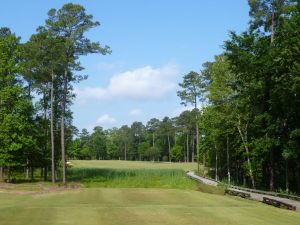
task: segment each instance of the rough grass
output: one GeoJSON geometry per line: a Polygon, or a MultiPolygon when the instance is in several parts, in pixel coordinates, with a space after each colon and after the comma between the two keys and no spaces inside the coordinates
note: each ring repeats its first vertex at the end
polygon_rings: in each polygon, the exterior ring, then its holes
{"type": "Polygon", "coordinates": [[[145,188],[168,188],[189,189],[196,190],[198,186],[196,182],[186,177],[185,172],[187,170],[193,170],[197,168],[197,163],[181,163],[157,162],[135,161],[102,160],[101,161],[97,160],[88,161],[84,160],[79,160],[77,161],[70,161],[74,166],[68,169],[68,177],[71,182],[79,182],[86,187],[100,187],[145,188]]]}
{"type": "Polygon", "coordinates": [[[44,194],[26,194],[20,195],[4,193],[0,193],[0,224],[7,225],[19,224],[42,225],[122,225],[206,225],[299,225],[300,217],[300,213],[279,209],[256,202],[239,198],[208,194],[197,191],[187,190],[165,189],[113,188],[84,188],[80,189],[44,194]]]}
{"type": "Polygon", "coordinates": [[[77,167],[68,169],[68,176],[70,181],[82,183],[85,187],[116,187],[149,188],[170,188],[187,189],[191,189],[196,190],[198,186],[196,182],[186,177],[185,172],[181,169],[130,169],[94,168],[75,168],[77,167]]]}
{"type": "Polygon", "coordinates": [[[72,160],[71,163],[77,168],[103,168],[110,169],[108,168],[117,169],[173,169],[192,170],[197,170],[197,163],[178,163],[160,162],[138,161],[134,161],[112,160],[72,160]]]}

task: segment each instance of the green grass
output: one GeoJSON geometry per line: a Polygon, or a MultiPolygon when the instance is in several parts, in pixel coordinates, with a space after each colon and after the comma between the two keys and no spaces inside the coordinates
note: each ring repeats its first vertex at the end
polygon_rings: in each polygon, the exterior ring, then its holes
{"type": "Polygon", "coordinates": [[[101,161],[97,160],[87,161],[84,160],[80,161],[71,161],[74,166],[68,169],[68,177],[71,182],[79,182],[85,186],[83,187],[119,187],[126,188],[130,187],[135,188],[166,188],[189,189],[196,190],[198,186],[196,182],[186,177],[185,170],[196,169],[198,164],[194,163],[177,163],[155,162],[129,161],[103,160],[101,161]]]}
{"type": "Polygon", "coordinates": [[[21,195],[0,193],[0,225],[17,225],[21,224],[40,225],[124,225],[139,225],[143,224],[148,225],[199,225],[299,225],[300,218],[300,214],[286,210],[279,209],[252,201],[238,198],[208,194],[190,190],[163,189],[113,188],[82,188],[84,189],[70,190],[39,195],[37,194],[21,195]]]}
{"type": "Polygon", "coordinates": [[[197,170],[197,163],[180,163],[158,162],[138,161],[108,160],[72,160],[71,163],[77,168],[103,168],[110,169],[108,168],[117,169],[173,169],[192,170],[197,170]]]}
{"type": "Polygon", "coordinates": [[[236,197],[225,196],[223,187],[213,187],[197,183],[185,177],[185,170],[198,168],[196,164],[174,163],[160,163],[120,161],[72,161],[74,166],[68,169],[69,180],[73,184],[79,184],[89,188],[64,189],[63,187],[52,186],[48,183],[36,183],[4,184],[0,185],[0,225],[75,225],[79,224],[90,225],[168,225],[300,225],[300,213],[276,208],[257,202],[236,197]]]}
{"type": "Polygon", "coordinates": [[[68,176],[69,180],[75,182],[79,182],[85,186],[83,187],[116,187],[149,188],[167,188],[190,189],[197,190],[197,183],[186,176],[184,171],[180,169],[114,169],[108,168],[110,169],[102,168],[104,169],[96,168],[75,168],[77,167],[68,169],[68,176]]]}

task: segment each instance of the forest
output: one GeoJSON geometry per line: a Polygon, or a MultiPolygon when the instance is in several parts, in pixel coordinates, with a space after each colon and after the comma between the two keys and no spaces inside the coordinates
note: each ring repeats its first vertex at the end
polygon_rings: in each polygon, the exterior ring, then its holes
{"type": "Polygon", "coordinates": [[[85,35],[90,29],[100,25],[91,15],[86,13],[83,6],[70,3],[57,10],[53,9],[49,10],[47,19],[25,43],[21,43],[21,38],[7,27],[0,28],[0,176],[10,182],[21,176],[27,179],[34,179],[34,171],[40,170],[42,178],[54,182],[61,178],[63,183],[67,183],[67,161],[73,159],[90,159],[103,160],[112,159],[146,161],[185,162],[197,162],[205,167],[203,174],[226,183],[265,190],[300,193],[300,119],[300,70],[300,0],[249,0],[250,18],[248,29],[242,33],[230,32],[228,40],[224,41],[222,53],[216,56],[213,61],[203,63],[200,69],[184,74],[178,88],[177,94],[183,105],[188,105],[194,109],[185,111],[177,117],[152,118],[145,124],[137,121],[119,128],[105,129],[97,125],[90,133],[86,128],[80,131],[72,124],[73,116],[70,106],[76,97],[73,90],[75,84],[87,78],[82,73],[84,69],[80,62],[80,57],[90,54],[112,54],[110,47],[88,39],[85,35]]]}

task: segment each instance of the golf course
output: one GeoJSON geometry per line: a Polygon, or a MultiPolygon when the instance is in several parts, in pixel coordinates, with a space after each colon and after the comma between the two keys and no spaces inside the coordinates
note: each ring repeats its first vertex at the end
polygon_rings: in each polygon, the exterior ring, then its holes
{"type": "MultiPolygon", "coordinates": [[[[222,194],[221,188],[206,187],[187,178],[184,169],[196,169],[196,163],[164,163],[117,161],[72,161],[73,166],[69,169],[71,173],[90,173],[89,181],[71,180],[70,185],[74,188],[55,188],[48,183],[14,184],[14,188],[0,188],[0,225],[27,224],[35,225],[42,224],[57,225],[68,224],[85,224],[89,225],[100,224],[116,224],[120,225],[127,224],[136,225],[143,224],[152,225],[156,224],[167,225],[181,225],[185,224],[202,225],[280,225],[298,225],[300,220],[300,213],[277,208],[237,197],[226,196],[222,194]],[[27,189],[31,186],[31,190],[27,189]]],[[[74,176],[70,175],[70,179],[74,179],[74,176]]]]}
{"type": "Polygon", "coordinates": [[[30,0],[22,1],[1,1],[0,26],[0,225],[300,225],[300,0],[242,0],[226,1],[122,0],[30,0]]]}

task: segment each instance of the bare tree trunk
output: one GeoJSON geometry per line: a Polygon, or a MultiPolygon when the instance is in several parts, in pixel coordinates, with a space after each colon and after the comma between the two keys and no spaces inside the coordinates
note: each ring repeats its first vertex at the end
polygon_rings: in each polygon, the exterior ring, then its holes
{"type": "Polygon", "coordinates": [[[26,179],[29,179],[29,160],[27,157],[26,164],[27,164],[26,167],[26,179]]]}
{"type": "Polygon", "coordinates": [[[56,179],[55,172],[55,148],[54,131],[54,74],[52,70],[52,76],[51,93],[51,120],[50,124],[51,134],[51,173],[52,183],[55,183],[56,179]]]}
{"type": "Polygon", "coordinates": [[[1,165],[0,170],[0,180],[3,180],[3,167],[1,165]]]}
{"type": "MultiPolygon", "coordinates": [[[[44,157],[47,153],[48,139],[48,130],[47,117],[48,107],[48,103],[46,99],[46,92],[45,90],[44,97],[44,119],[45,123],[44,132],[45,141],[44,146],[44,157]]],[[[43,173],[41,177],[44,177],[44,181],[48,180],[47,179],[46,166],[47,168],[47,163],[45,160],[45,164],[44,166],[45,170],[44,171],[41,167],[41,170],[43,173]]],[[[48,82],[47,84],[47,90],[48,88],[48,82]]]]}
{"type": "Polygon", "coordinates": [[[188,132],[187,134],[186,138],[187,136],[186,145],[186,162],[189,162],[189,143],[188,132]]]}
{"type": "Polygon", "coordinates": [[[269,183],[270,187],[269,186],[271,192],[272,191],[274,190],[274,167],[273,163],[274,165],[273,153],[273,149],[271,146],[270,153],[270,185],[269,183]]]}
{"type": "Polygon", "coordinates": [[[196,125],[195,123],[196,127],[195,125],[196,129],[196,143],[197,159],[197,166],[198,172],[200,171],[200,167],[199,154],[199,137],[198,122],[198,118],[197,103],[197,98],[195,95],[195,104],[196,120],[196,125]]]}
{"type": "Polygon", "coordinates": [[[65,143],[65,110],[66,104],[67,86],[67,69],[65,69],[65,71],[63,81],[64,88],[62,101],[61,102],[61,108],[62,112],[61,119],[61,145],[62,163],[62,180],[63,184],[66,184],[67,180],[66,171],[66,162],[65,143]]]}
{"type": "Polygon", "coordinates": [[[285,170],[286,174],[285,175],[286,193],[289,193],[289,170],[288,165],[288,161],[286,158],[285,166],[285,170]]]}
{"type": "Polygon", "coordinates": [[[271,28],[271,45],[274,41],[275,33],[275,19],[274,6],[271,7],[273,7],[272,12],[272,17],[271,21],[272,19],[271,23],[272,21],[271,28]]]}
{"type": "Polygon", "coordinates": [[[169,162],[171,162],[171,158],[170,151],[171,149],[170,144],[170,140],[169,133],[167,137],[168,139],[168,148],[169,158],[169,162]]]}
{"type": "Polygon", "coordinates": [[[191,139],[192,143],[192,162],[196,161],[194,159],[194,153],[195,149],[194,146],[195,148],[194,144],[195,146],[194,140],[195,142],[194,138],[193,134],[191,139]]]}
{"type": "Polygon", "coordinates": [[[246,125],[245,134],[243,134],[241,129],[240,126],[240,121],[239,119],[239,123],[237,127],[242,141],[245,149],[246,151],[248,167],[249,167],[250,176],[252,185],[253,186],[251,187],[255,189],[255,183],[253,174],[252,167],[249,154],[249,151],[247,139],[247,123],[246,125]]]}
{"type": "Polygon", "coordinates": [[[216,143],[215,145],[215,159],[216,163],[215,168],[215,180],[218,181],[218,153],[216,143]]]}
{"type": "Polygon", "coordinates": [[[11,181],[11,174],[10,167],[8,167],[7,170],[7,180],[9,184],[11,181]]]}
{"type": "Polygon", "coordinates": [[[127,147],[126,142],[124,147],[125,147],[124,151],[125,149],[125,162],[127,159],[127,147]]]}
{"type": "Polygon", "coordinates": [[[47,177],[48,179],[47,175],[48,169],[47,171],[47,166],[45,166],[44,169],[44,181],[47,181],[47,177]]]}
{"type": "Polygon", "coordinates": [[[226,141],[227,156],[227,171],[228,181],[228,185],[230,185],[231,181],[230,166],[229,161],[230,163],[229,158],[229,138],[227,134],[226,141]]]}

